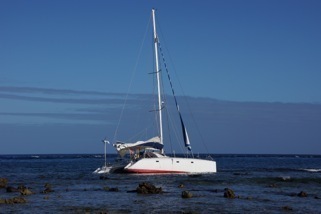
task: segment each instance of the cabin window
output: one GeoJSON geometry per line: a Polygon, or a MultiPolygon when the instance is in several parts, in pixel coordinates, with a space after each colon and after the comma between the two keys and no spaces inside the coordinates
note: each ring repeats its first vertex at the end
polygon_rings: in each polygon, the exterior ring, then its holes
{"type": "Polygon", "coordinates": [[[192,160],[191,163],[194,163],[192,160]]]}
{"type": "Polygon", "coordinates": [[[179,163],[179,161],[175,161],[178,163],[179,163]]]}
{"type": "Polygon", "coordinates": [[[159,162],[157,159],[156,162],[159,162]]]}

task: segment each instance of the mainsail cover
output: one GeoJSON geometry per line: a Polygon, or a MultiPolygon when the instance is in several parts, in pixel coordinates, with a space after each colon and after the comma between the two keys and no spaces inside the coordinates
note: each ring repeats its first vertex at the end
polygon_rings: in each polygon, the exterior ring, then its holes
{"type": "Polygon", "coordinates": [[[162,149],[164,145],[160,143],[160,138],[158,137],[154,137],[146,141],[138,141],[134,143],[130,143],[118,142],[112,145],[116,148],[116,149],[120,156],[122,157],[130,150],[138,150],[151,148],[154,149],[158,149],[158,150],[162,149]]]}

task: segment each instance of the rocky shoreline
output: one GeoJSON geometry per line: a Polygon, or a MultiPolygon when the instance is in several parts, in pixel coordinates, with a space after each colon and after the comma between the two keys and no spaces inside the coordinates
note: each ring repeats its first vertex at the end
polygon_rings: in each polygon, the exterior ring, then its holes
{"type": "MultiPolygon", "coordinates": [[[[10,186],[7,178],[0,178],[0,189],[5,189],[8,194],[13,193],[20,193],[20,196],[18,196],[10,198],[0,198],[0,204],[14,204],[27,203],[27,199],[23,196],[28,196],[36,193],[31,190],[33,188],[30,188],[22,184],[17,187],[10,186]]],[[[52,184],[46,183],[44,185],[44,190],[43,190],[39,193],[44,194],[46,194],[52,192],[53,192],[51,185],[52,184]]]]}
{"type": "MultiPolygon", "coordinates": [[[[15,187],[11,185],[9,180],[5,178],[0,178],[0,191],[5,191],[8,195],[8,197],[0,198],[0,206],[9,205],[19,204],[23,204],[28,203],[28,196],[35,194],[42,194],[46,195],[55,192],[52,187],[51,183],[45,183],[42,189],[37,191],[30,187],[23,185],[19,185],[15,187]],[[17,194],[13,198],[9,195],[13,193],[17,194]]],[[[166,198],[166,192],[163,191],[162,187],[157,187],[149,182],[140,182],[136,189],[126,191],[126,193],[132,193],[149,195],[156,194],[164,194],[166,198]]],[[[252,200],[256,197],[243,197],[237,194],[230,188],[226,188],[222,189],[208,190],[222,195],[221,196],[222,198],[226,198],[226,200],[252,200]]],[[[192,192],[197,192],[197,190],[187,190],[183,184],[179,184],[176,188],[181,189],[181,193],[180,197],[184,199],[189,200],[194,197],[200,197],[192,192]]],[[[321,199],[317,196],[309,195],[306,191],[301,191],[298,193],[291,193],[287,195],[289,196],[294,197],[316,199],[321,199]]],[[[116,192],[120,191],[118,187],[112,187],[104,186],[100,191],[116,192]]],[[[280,210],[289,211],[293,211],[293,208],[286,204],[280,208],[280,210]]],[[[274,188],[278,187],[274,184],[272,184],[267,187],[270,188],[274,188]]],[[[82,211],[91,210],[93,209],[87,207],[82,211]]],[[[43,199],[48,199],[50,196],[44,196],[43,199]]],[[[65,191],[69,191],[66,188],[65,191]]],[[[84,191],[88,191],[85,188],[84,191]]],[[[76,209],[82,209],[81,207],[76,209]]],[[[99,213],[104,213],[103,211],[99,213]]]]}

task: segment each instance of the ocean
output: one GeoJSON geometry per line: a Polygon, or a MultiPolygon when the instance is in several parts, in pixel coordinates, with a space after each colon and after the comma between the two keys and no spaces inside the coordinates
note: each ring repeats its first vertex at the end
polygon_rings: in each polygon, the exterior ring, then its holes
{"type": "MultiPolygon", "coordinates": [[[[22,196],[20,192],[7,192],[6,188],[0,188],[0,213],[151,213],[321,213],[321,155],[211,155],[217,162],[217,173],[204,175],[175,175],[169,174],[159,175],[113,174],[102,176],[91,173],[96,169],[104,164],[104,155],[89,154],[55,155],[42,155],[0,155],[0,178],[7,180],[6,186],[16,188],[23,186],[28,188],[33,194],[22,196]],[[157,194],[139,194],[134,190],[143,182],[147,182],[162,188],[163,193],[157,194]],[[4,203],[5,199],[11,199],[17,197],[25,198],[24,203],[4,203]],[[227,187],[235,193],[235,198],[223,197],[227,187]],[[182,198],[182,191],[187,191],[192,194],[192,198],[182,198]],[[44,191],[49,186],[51,191],[44,191]]],[[[109,163],[115,159],[117,155],[108,155],[109,163]]]]}

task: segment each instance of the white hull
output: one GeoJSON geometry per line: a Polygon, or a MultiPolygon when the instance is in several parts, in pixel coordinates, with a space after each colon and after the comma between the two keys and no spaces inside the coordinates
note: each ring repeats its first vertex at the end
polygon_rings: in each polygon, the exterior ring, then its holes
{"type": "Polygon", "coordinates": [[[128,164],[126,163],[115,163],[115,164],[108,166],[104,166],[100,168],[98,168],[92,173],[97,174],[101,174],[118,173],[123,173],[124,167],[128,164]]]}
{"type": "Polygon", "coordinates": [[[198,174],[205,173],[216,173],[216,162],[212,160],[197,159],[191,158],[184,158],[170,157],[164,156],[166,157],[144,158],[137,161],[129,163],[124,169],[126,172],[133,173],[200,173],[198,174]]]}
{"type": "Polygon", "coordinates": [[[92,173],[97,174],[102,174],[109,173],[112,168],[111,166],[104,166],[100,168],[98,168],[92,173]]]}

